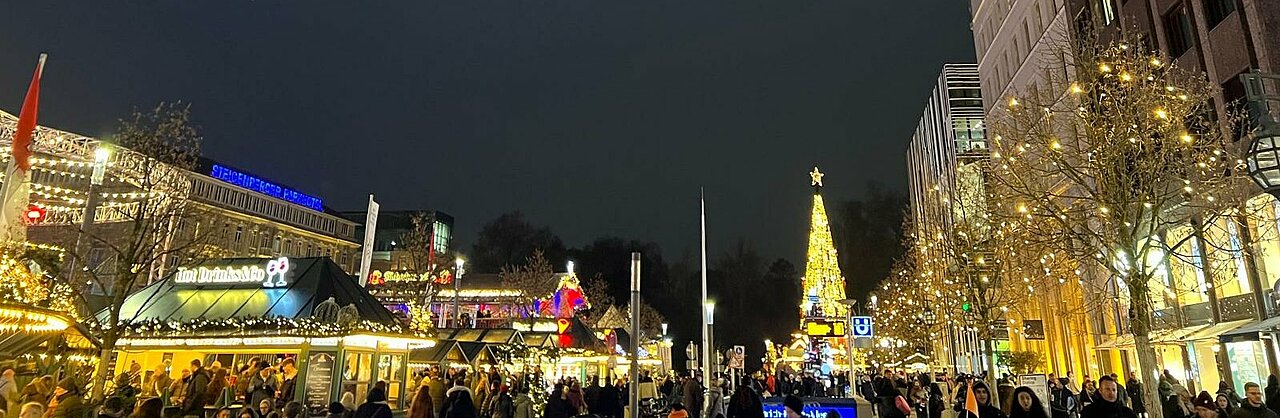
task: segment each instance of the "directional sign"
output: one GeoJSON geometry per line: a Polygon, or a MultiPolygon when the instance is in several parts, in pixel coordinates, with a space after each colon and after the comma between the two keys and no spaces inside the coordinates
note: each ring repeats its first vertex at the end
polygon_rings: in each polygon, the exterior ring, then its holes
{"type": "Polygon", "coordinates": [[[872,316],[856,316],[852,318],[852,333],[855,338],[864,337],[869,338],[874,336],[872,316]]]}
{"type": "Polygon", "coordinates": [[[806,335],[813,337],[841,337],[845,336],[846,330],[846,325],[845,321],[826,320],[816,319],[805,320],[805,327],[806,335]]]}

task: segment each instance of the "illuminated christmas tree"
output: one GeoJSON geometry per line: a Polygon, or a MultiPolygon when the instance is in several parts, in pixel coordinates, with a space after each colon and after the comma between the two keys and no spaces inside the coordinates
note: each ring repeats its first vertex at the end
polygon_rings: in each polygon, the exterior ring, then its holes
{"type": "Polygon", "coordinates": [[[831,232],[821,193],[823,174],[815,167],[810,174],[811,184],[814,188],[806,266],[802,284],[804,300],[801,305],[801,319],[808,317],[821,317],[843,319],[847,314],[847,307],[840,302],[845,299],[845,282],[840,270],[837,252],[834,246],[831,232]]]}

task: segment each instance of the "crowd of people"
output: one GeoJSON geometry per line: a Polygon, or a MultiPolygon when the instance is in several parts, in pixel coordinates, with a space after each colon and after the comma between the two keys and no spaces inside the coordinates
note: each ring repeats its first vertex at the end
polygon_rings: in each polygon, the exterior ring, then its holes
{"type": "MultiPolygon", "coordinates": [[[[946,374],[908,373],[902,371],[884,370],[881,376],[860,375],[856,381],[857,394],[870,401],[879,418],[976,418],[969,401],[971,389],[978,418],[1146,418],[1149,414],[1143,396],[1143,384],[1134,372],[1122,383],[1116,374],[1104,375],[1095,380],[1086,375],[1078,385],[1072,372],[1063,377],[1048,374],[1048,399],[1042,400],[1031,387],[1015,386],[1012,378],[1006,375],[999,379],[994,394],[983,376],[961,375],[954,378],[946,374]]],[[[1166,370],[1157,383],[1160,410],[1165,418],[1280,418],[1280,383],[1274,375],[1269,378],[1265,389],[1255,382],[1244,384],[1245,397],[1241,397],[1225,382],[1221,382],[1216,393],[1205,391],[1193,396],[1190,390],[1166,370]]]]}

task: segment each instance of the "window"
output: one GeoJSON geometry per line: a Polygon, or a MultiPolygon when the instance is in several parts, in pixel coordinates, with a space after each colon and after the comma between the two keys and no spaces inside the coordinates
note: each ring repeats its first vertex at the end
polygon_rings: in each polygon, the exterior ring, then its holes
{"type": "Polygon", "coordinates": [[[233,242],[238,250],[242,239],[243,233],[243,226],[237,226],[235,230],[233,242]]]}
{"type": "Polygon", "coordinates": [[[1100,0],[1100,9],[1102,13],[1103,23],[1104,26],[1112,24],[1116,19],[1115,15],[1114,6],[1112,3],[1112,0],[1100,0]]]}
{"type": "Polygon", "coordinates": [[[1226,220],[1228,230],[1231,256],[1236,264],[1236,276],[1238,284],[1243,293],[1248,293],[1252,291],[1248,281],[1247,270],[1243,257],[1243,247],[1241,242],[1237,225],[1234,218],[1230,218],[1226,220]]]}
{"type": "Polygon", "coordinates": [[[1178,57],[1182,55],[1195,45],[1193,29],[1190,16],[1185,7],[1180,5],[1175,8],[1165,15],[1163,21],[1170,55],[1174,57],[1178,57]]]}
{"type": "Polygon", "coordinates": [[[1204,0],[1204,10],[1207,27],[1211,29],[1215,28],[1219,23],[1226,19],[1229,15],[1235,11],[1235,0],[1204,0]]]}

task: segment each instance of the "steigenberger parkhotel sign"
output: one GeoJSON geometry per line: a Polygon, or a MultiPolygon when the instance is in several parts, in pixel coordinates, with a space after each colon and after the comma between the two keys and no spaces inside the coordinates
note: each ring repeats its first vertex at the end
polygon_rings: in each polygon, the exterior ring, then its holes
{"type": "Polygon", "coordinates": [[[215,266],[201,266],[189,268],[181,267],[175,274],[173,280],[175,284],[206,285],[242,285],[259,286],[265,288],[280,288],[285,287],[289,284],[286,276],[291,266],[288,258],[282,257],[271,260],[246,260],[232,264],[215,266]]]}

